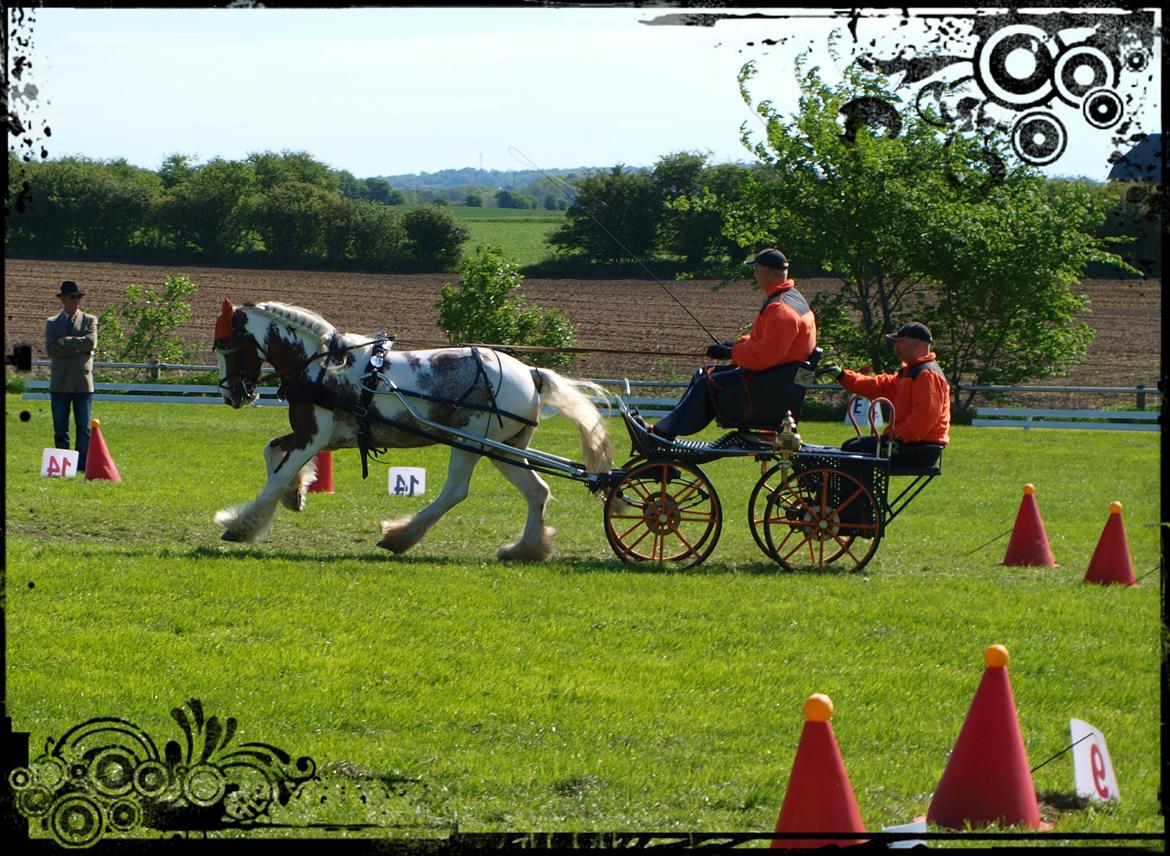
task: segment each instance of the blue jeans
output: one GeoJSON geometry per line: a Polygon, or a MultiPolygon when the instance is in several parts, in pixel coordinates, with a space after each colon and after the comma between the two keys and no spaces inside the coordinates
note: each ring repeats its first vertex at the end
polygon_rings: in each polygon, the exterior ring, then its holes
{"type": "Polygon", "coordinates": [[[91,429],[92,393],[64,393],[52,392],[50,396],[54,433],[55,448],[70,449],[69,419],[71,407],[73,412],[77,438],[78,470],[82,472],[85,468],[91,429]]]}

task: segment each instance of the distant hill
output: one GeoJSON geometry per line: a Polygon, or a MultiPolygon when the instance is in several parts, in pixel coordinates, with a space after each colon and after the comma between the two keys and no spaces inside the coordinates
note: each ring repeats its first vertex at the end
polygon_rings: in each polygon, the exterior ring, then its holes
{"type": "Polygon", "coordinates": [[[580,167],[576,168],[547,169],[543,172],[529,169],[505,170],[484,170],[473,168],[447,169],[432,173],[427,173],[378,176],[397,189],[407,191],[422,189],[444,189],[459,186],[473,185],[491,187],[497,189],[513,189],[533,184],[544,178],[546,174],[566,181],[606,169],[602,167],[580,167]]]}

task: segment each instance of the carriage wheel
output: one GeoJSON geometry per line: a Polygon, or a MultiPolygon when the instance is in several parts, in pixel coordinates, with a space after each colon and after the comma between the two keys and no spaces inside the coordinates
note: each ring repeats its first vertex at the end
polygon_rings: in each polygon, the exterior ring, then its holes
{"type": "Polygon", "coordinates": [[[670,563],[678,567],[689,567],[703,562],[714,548],[721,532],[721,506],[714,487],[698,467],[681,463],[659,462],[635,462],[635,466],[611,490],[605,505],[605,528],[607,538],[616,555],[625,562],[653,562],[661,565],[670,563]]]}
{"type": "Polygon", "coordinates": [[[765,508],[763,527],[767,554],[786,569],[811,568],[822,570],[831,562],[840,562],[853,572],[862,569],[875,553],[881,537],[881,517],[872,494],[858,479],[843,471],[829,468],[816,468],[793,474],[771,492],[765,508]]]}
{"type": "MultiPolygon", "coordinates": [[[[768,501],[784,481],[784,476],[788,469],[777,464],[765,472],[755,485],[749,498],[748,509],[748,517],[752,536],[760,550],[771,557],[773,553],[767,545],[765,534],[765,524],[768,501]]],[[[835,551],[824,559],[824,564],[832,563],[849,551],[856,536],[848,535],[835,551]]]]}

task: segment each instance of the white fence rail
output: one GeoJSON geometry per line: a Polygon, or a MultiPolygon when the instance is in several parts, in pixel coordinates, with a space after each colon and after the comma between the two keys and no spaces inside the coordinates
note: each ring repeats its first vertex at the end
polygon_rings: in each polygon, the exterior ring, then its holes
{"type": "MultiPolygon", "coordinates": [[[[954,387],[955,392],[966,391],[1006,393],[1080,393],[1136,396],[1137,411],[1073,409],[1015,408],[976,408],[972,425],[995,427],[1112,429],[1117,430],[1160,430],[1159,411],[1145,410],[1147,396],[1162,396],[1161,390],[1140,385],[1133,387],[1113,387],[973,386],[961,385],[954,387]]],[[[218,404],[223,401],[219,388],[212,384],[122,383],[95,383],[95,400],[193,404],[218,404]]],[[[633,394],[626,400],[647,417],[661,417],[677,404],[679,394],[688,385],[684,382],[593,379],[613,394],[624,394],[627,384],[633,394]]],[[[164,371],[208,372],[217,370],[217,366],[171,364],[152,362],[148,364],[116,363],[95,363],[95,369],[146,369],[156,378],[164,371]]],[[[49,398],[48,380],[30,379],[25,382],[24,400],[45,400],[49,398]]],[[[260,387],[259,405],[284,405],[276,396],[276,387],[260,387]]],[[[605,416],[618,415],[617,408],[595,399],[605,416]]],[[[840,390],[839,384],[810,385],[813,390],[840,390]]],[[[49,360],[33,360],[33,366],[49,366],[49,360]]]]}

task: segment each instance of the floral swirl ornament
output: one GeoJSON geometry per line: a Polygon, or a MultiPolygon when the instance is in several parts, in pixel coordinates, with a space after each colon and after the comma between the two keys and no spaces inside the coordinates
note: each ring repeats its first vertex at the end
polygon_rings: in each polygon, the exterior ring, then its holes
{"type": "Polygon", "coordinates": [[[235,718],[204,717],[201,701],[194,699],[170,712],[184,735],[184,741],[169,740],[161,752],[152,737],[133,723],[117,718],[96,718],[75,727],[58,740],[48,739],[44,753],[8,776],[17,809],[28,821],[38,823],[64,847],[87,848],[108,835],[126,835],[140,828],[166,831],[246,828],[269,822],[269,810],[274,804],[286,805],[304,783],[316,779],[316,765],[310,757],[293,758],[283,750],[270,744],[251,742],[231,746],[237,724],[235,718]]]}

